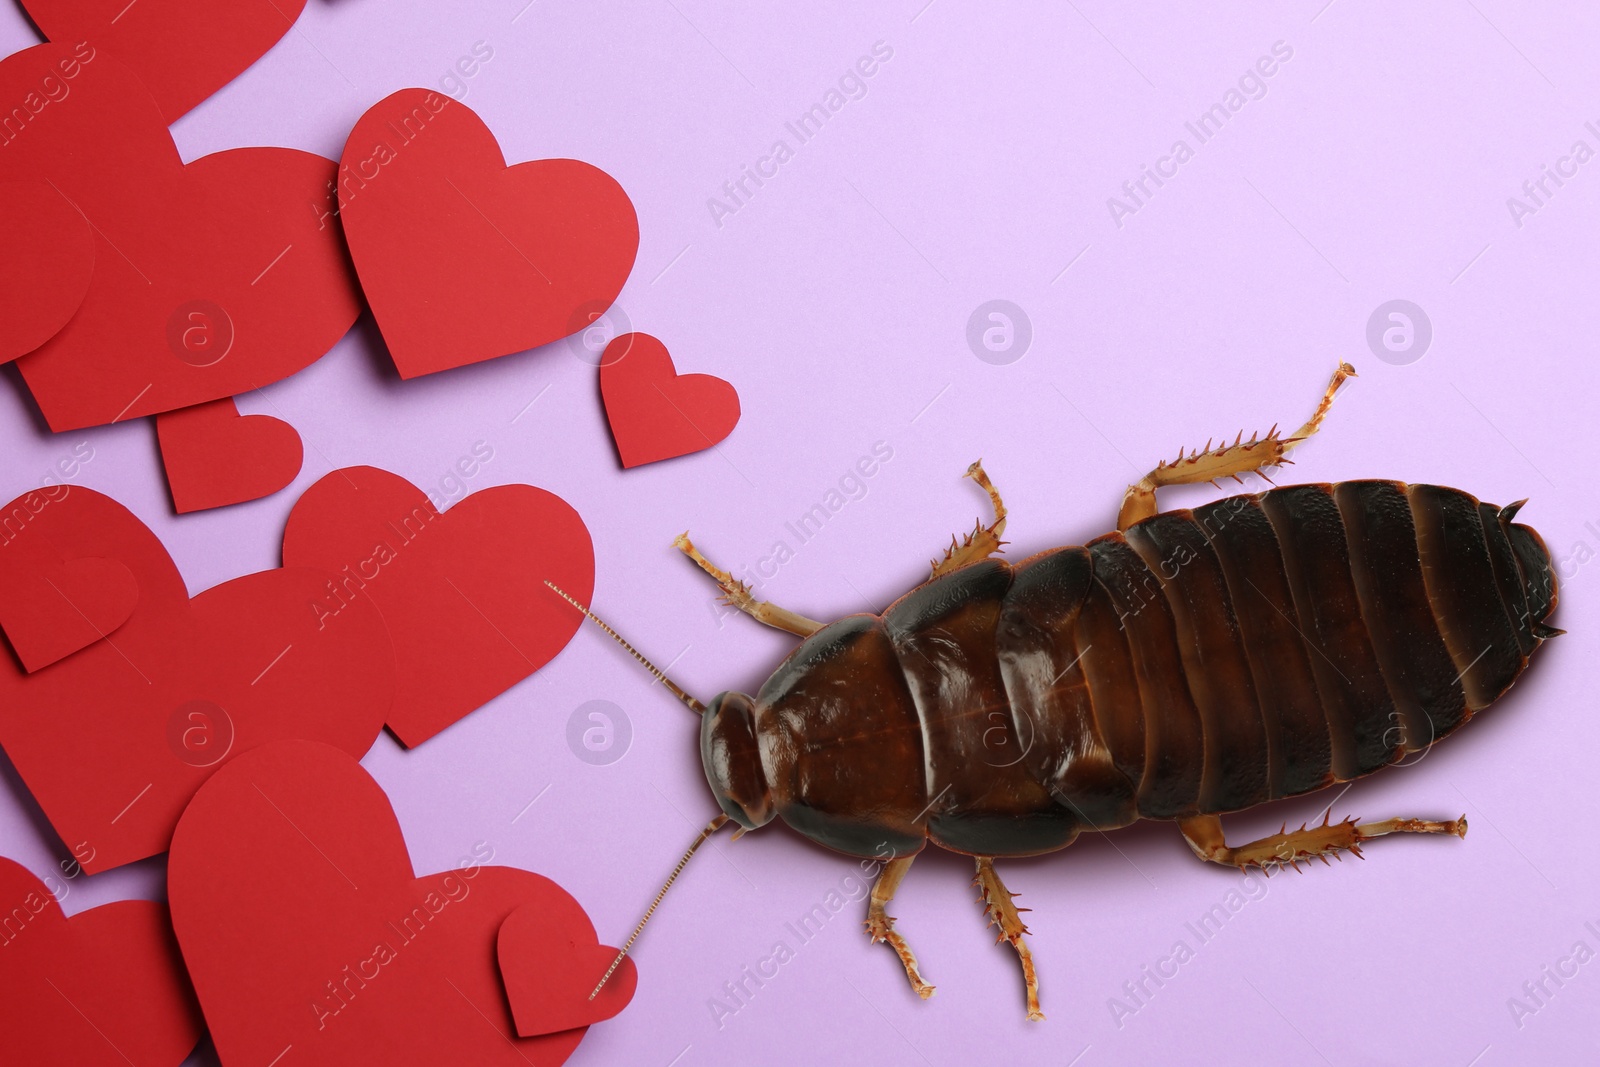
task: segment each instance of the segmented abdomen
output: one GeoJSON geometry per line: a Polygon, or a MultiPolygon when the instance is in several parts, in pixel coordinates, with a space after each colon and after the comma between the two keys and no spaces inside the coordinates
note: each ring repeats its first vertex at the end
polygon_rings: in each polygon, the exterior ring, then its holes
{"type": "MultiPolygon", "coordinates": [[[[1061,679],[1086,693],[1097,741],[1133,791],[1110,815],[1161,818],[1236,810],[1369,773],[1443,737],[1510,687],[1538,641],[1555,595],[1547,554],[1535,533],[1459,490],[1381,480],[1294,486],[1159,515],[1087,544],[1093,579],[1072,634],[1074,662],[1061,679]]],[[[1069,798],[1084,795],[1070,765],[1058,765],[1057,792],[1069,798]]],[[[1080,715],[1076,694],[1066,689],[1050,712],[1080,715]]]]}
{"type": "Polygon", "coordinates": [[[1028,855],[1063,847],[1082,829],[1237,810],[1369,773],[1443,737],[1510,687],[1543,637],[1556,594],[1549,556],[1537,533],[1459,490],[1381,480],[1294,486],[1162,514],[1078,547],[1051,549],[1013,565],[994,558],[974,563],[920,585],[882,613],[840,619],[806,640],[762,687],[754,715],[774,809],[801,832],[833,848],[859,855],[906,854],[929,840],[977,855],[1028,855]]]}

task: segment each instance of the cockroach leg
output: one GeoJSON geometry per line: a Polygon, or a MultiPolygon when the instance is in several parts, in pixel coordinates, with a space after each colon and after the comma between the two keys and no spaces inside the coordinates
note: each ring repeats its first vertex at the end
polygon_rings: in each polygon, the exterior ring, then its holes
{"type": "Polygon", "coordinates": [[[920,972],[917,960],[905,939],[893,928],[894,918],[887,914],[887,908],[915,857],[908,855],[890,861],[884,866],[875,883],[870,897],[866,927],[872,943],[888,943],[897,954],[917,995],[925,1001],[934,994],[935,988],[924,979],[920,972]]]}
{"type": "Polygon", "coordinates": [[[1226,442],[1212,450],[1209,440],[1206,447],[1185,454],[1181,448],[1173,461],[1162,461],[1138,482],[1127,489],[1118,516],[1117,529],[1124,531],[1134,524],[1159,513],[1155,492],[1162,487],[1184,484],[1196,484],[1231,477],[1242,484],[1241,474],[1255,473],[1264,478],[1263,469],[1288,462],[1287,454],[1319,429],[1340,386],[1356,372],[1350,364],[1342,362],[1333,375],[1312,417],[1290,436],[1282,437],[1275,427],[1264,436],[1256,435],[1244,442],[1241,432],[1232,444],[1226,442]]]}
{"type": "Polygon", "coordinates": [[[942,561],[932,562],[931,576],[935,578],[967,564],[985,559],[999,551],[1004,543],[1001,539],[1007,520],[1007,512],[999,493],[984,470],[980,459],[969,466],[964,476],[971,478],[988,494],[994,511],[994,520],[987,526],[977,521],[973,532],[965,536],[960,544],[954,536],[942,561]]]}
{"type": "Polygon", "coordinates": [[[1014,894],[1008,891],[993,866],[993,857],[975,857],[976,869],[974,885],[980,889],[981,899],[991,923],[1001,930],[999,939],[1009,942],[1017,952],[1021,963],[1026,989],[1028,1021],[1043,1021],[1045,1017],[1040,1008],[1037,977],[1031,953],[1024,939],[1027,929],[1020,917],[1020,912],[1029,909],[1018,909],[1013,902],[1014,894]]]}
{"type": "Polygon", "coordinates": [[[744,612],[763,624],[806,638],[822,628],[823,624],[774,605],[769,602],[756,600],[745,583],[735,578],[728,572],[717,567],[704,557],[693,544],[685,531],[674,540],[674,545],[683,552],[703,570],[715,579],[723,594],[724,601],[734,608],[744,612]]]}
{"type": "Polygon", "coordinates": [[[1410,819],[1391,819],[1358,825],[1352,817],[1331,825],[1326,814],[1323,824],[1290,832],[1285,830],[1239,847],[1226,846],[1220,816],[1201,815],[1179,821],[1179,827],[1194,852],[1201,859],[1246,870],[1251,867],[1266,870],[1274,866],[1297,865],[1300,860],[1321,859],[1325,864],[1329,855],[1338,858],[1345,850],[1361,856],[1360,843],[1392,833],[1443,833],[1465,838],[1467,830],[1466,816],[1446,821],[1410,819]]]}

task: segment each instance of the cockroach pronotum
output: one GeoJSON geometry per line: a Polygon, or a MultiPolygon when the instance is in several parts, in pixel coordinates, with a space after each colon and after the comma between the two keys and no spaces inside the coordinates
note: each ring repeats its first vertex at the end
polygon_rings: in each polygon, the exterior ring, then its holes
{"type": "Polygon", "coordinates": [[[1143,819],[1174,820],[1198,858],[1244,870],[1356,852],[1369,839],[1397,832],[1466,835],[1466,820],[1328,821],[1230,847],[1219,816],[1362,777],[1430,746],[1505,693],[1544,641],[1563,632],[1547,624],[1558,597],[1549,553],[1538,533],[1513,520],[1522,502],[1496,508],[1456,489],[1378,479],[1288,486],[1160,513],[1157,489],[1263,472],[1317,431],[1351,366],[1340,365],[1310,420],[1287,438],[1274,431],[1165,460],[1125,492],[1115,530],[1080,546],[1049,549],[1012,564],[995,558],[1008,517],[1000,496],[978,462],[966,472],[990,497],[995,518],[949,548],[928,579],[879,614],[855,614],[825,625],[762,601],[680,535],[675,544],[716,580],[730,605],[803,639],[754,697],[729,691],[703,706],[581,606],[701,718],[700,751],[706,778],[721,809],[667,880],[662,895],[698,845],[730,820],[749,832],[778,817],[803,835],[842,854],[882,861],[865,922],[872,941],[891,945],[921,998],[934,992],[886,909],[916,855],[929,843],[973,857],[986,914],[1021,958],[1028,1019],[1041,1019],[1036,974],[1019,913],[993,865],[996,857],[1031,857],[1067,847],[1084,830],[1109,831],[1143,819]]]}

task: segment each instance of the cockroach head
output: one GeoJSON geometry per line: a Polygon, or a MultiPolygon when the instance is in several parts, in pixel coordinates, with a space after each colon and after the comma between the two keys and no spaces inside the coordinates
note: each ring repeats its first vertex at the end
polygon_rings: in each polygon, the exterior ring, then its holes
{"type": "Polygon", "coordinates": [[[755,726],[755,706],[750,696],[735,692],[726,692],[713,699],[702,717],[700,736],[700,746],[704,772],[714,796],[722,810],[743,828],[750,830],[764,825],[774,817],[772,798],[763,768],[755,726]]]}

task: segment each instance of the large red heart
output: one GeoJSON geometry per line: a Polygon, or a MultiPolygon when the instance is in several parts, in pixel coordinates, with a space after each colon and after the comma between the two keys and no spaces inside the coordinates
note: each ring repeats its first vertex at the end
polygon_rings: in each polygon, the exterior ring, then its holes
{"type": "Polygon", "coordinates": [[[579,922],[569,909],[559,909],[533,902],[516,909],[501,925],[497,939],[497,958],[518,1033],[525,1037],[552,1034],[601,1022],[617,1015],[631,1000],[637,987],[637,971],[631,957],[625,957],[593,999],[588,999],[617,956],[616,948],[600,945],[588,921],[579,922]]]}
{"type": "Polygon", "coordinates": [[[594,558],[591,538],[578,512],[556,495],[528,485],[495,486],[472,493],[441,514],[423,492],[397,475],[368,466],[333,471],[307,490],[292,510],[284,535],[283,560],[286,567],[312,567],[338,575],[337,593],[323,598],[317,610],[331,620],[341,611],[344,591],[358,592],[380,609],[393,642],[398,673],[394,704],[385,721],[406,746],[417,745],[543,666],[565,647],[583,619],[543,583],[548,580],[586,601],[594,588],[594,558]]]}
{"type": "Polygon", "coordinates": [[[166,906],[155,902],[130,900],[103,905],[67,918],[50,890],[24,867],[0,857],[0,898],[6,910],[0,932],[0,1026],[7,1063],[69,1067],[178,1067],[198,1041],[202,1027],[200,1013],[182,965],[166,906]]]}
{"type": "Polygon", "coordinates": [[[138,582],[138,603],[127,620],[108,637],[45,669],[27,675],[7,657],[0,657],[0,743],[52,823],[88,872],[104,870],[166,850],[177,817],[201,783],[225,760],[268,741],[286,737],[325,740],[357,756],[366,751],[380,729],[393,692],[394,664],[383,621],[366,598],[355,597],[336,619],[320,619],[311,606],[329,594],[331,576],[308,569],[280,569],[246,575],[189,598],[184,581],[157,537],[120,504],[87,488],[73,487],[69,494],[35,512],[0,552],[18,572],[40,571],[63,559],[102,557],[121,562],[138,582]]]}
{"type": "Polygon", "coordinates": [[[92,40],[134,70],[160,104],[165,121],[170,124],[250,66],[288,31],[305,6],[305,0],[137,0],[22,0],[38,28],[52,41],[92,40]]]}
{"type": "Polygon", "coordinates": [[[708,449],[726,438],[740,419],[739,395],[730,383],[707,374],[678,375],[669,352],[659,340],[647,334],[633,333],[615,337],[601,356],[600,385],[608,422],[624,468],[628,468],[708,449]]]}
{"type": "Polygon", "coordinates": [[[93,233],[80,213],[45,182],[16,181],[0,183],[0,203],[10,207],[10,218],[0,233],[0,299],[5,313],[0,318],[0,363],[7,362],[40,346],[64,326],[79,307],[92,279],[95,254],[93,233]]]}
{"type": "MultiPolygon", "coordinates": [[[[57,431],[106,423],[236,395],[291,374],[323,355],[353,325],[360,303],[329,197],[335,165],[313,154],[278,148],[234,149],[183,164],[154,101],[133,73],[90,45],[45,44],[0,60],[0,100],[22,103],[9,116],[0,158],[0,180],[47,180],[86,217],[96,234],[94,273],[87,295],[69,323],[17,364],[52,428],[57,431]]],[[[0,229],[13,225],[20,208],[0,201],[0,229]]]]}
{"type": "MultiPolygon", "coordinates": [[[[135,609],[139,592],[137,581],[126,566],[113,559],[90,557],[51,560],[41,544],[40,555],[25,556],[21,553],[0,552],[0,624],[25,671],[34,673],[108,636],[123,624],[135,609]]],[[[6,516],[11,523],[27,519],[75,490],[64,485],[25,494],[6,516]]]]}
{"type": "Polygon", "coordinates": [[[527,871],[487,865],[493,847],[481,842],[452,872],[416,877],[400,827],[383,792],[354,759],[325,745],[282,741],[245,754],[217,773],[196,795],[175,832],[167,875],[174,927],[222,1062],[229,1064],[293,1064],[303,1066],[448,1064],[527,1066],[561,1064],[582,1039],[582,1028],[533,1039],[516,1037],[494,956],[496,932],[513,909],[530,904],[562,915],[574,938],[594,940],[593,928],[580,906],[553,881],[527,871]]]}
{"type": "Polygon", "coordinates": [[[342,154],[339,182],[340,211],[360,282],[401,377],[409,378],[537,347],[582,329],[615,300],[632,268],[639,240],[636,212],[622,187],[602,170],[576,160],[554,159],[525,162],[508,168],[495,137],[471,109],[435,91],[406,88],[371,107],[355,125],[342,154]]]}
{"type": "Polygon", "coordinates": [[[293,481],[301,468],[304,450],[299,435],[288,423],[264,414],[241,416],[232,397],[157,415],[156,421],[163,464],[176,511],[181,514],[258,499],[279,491],[293,481]]]}

